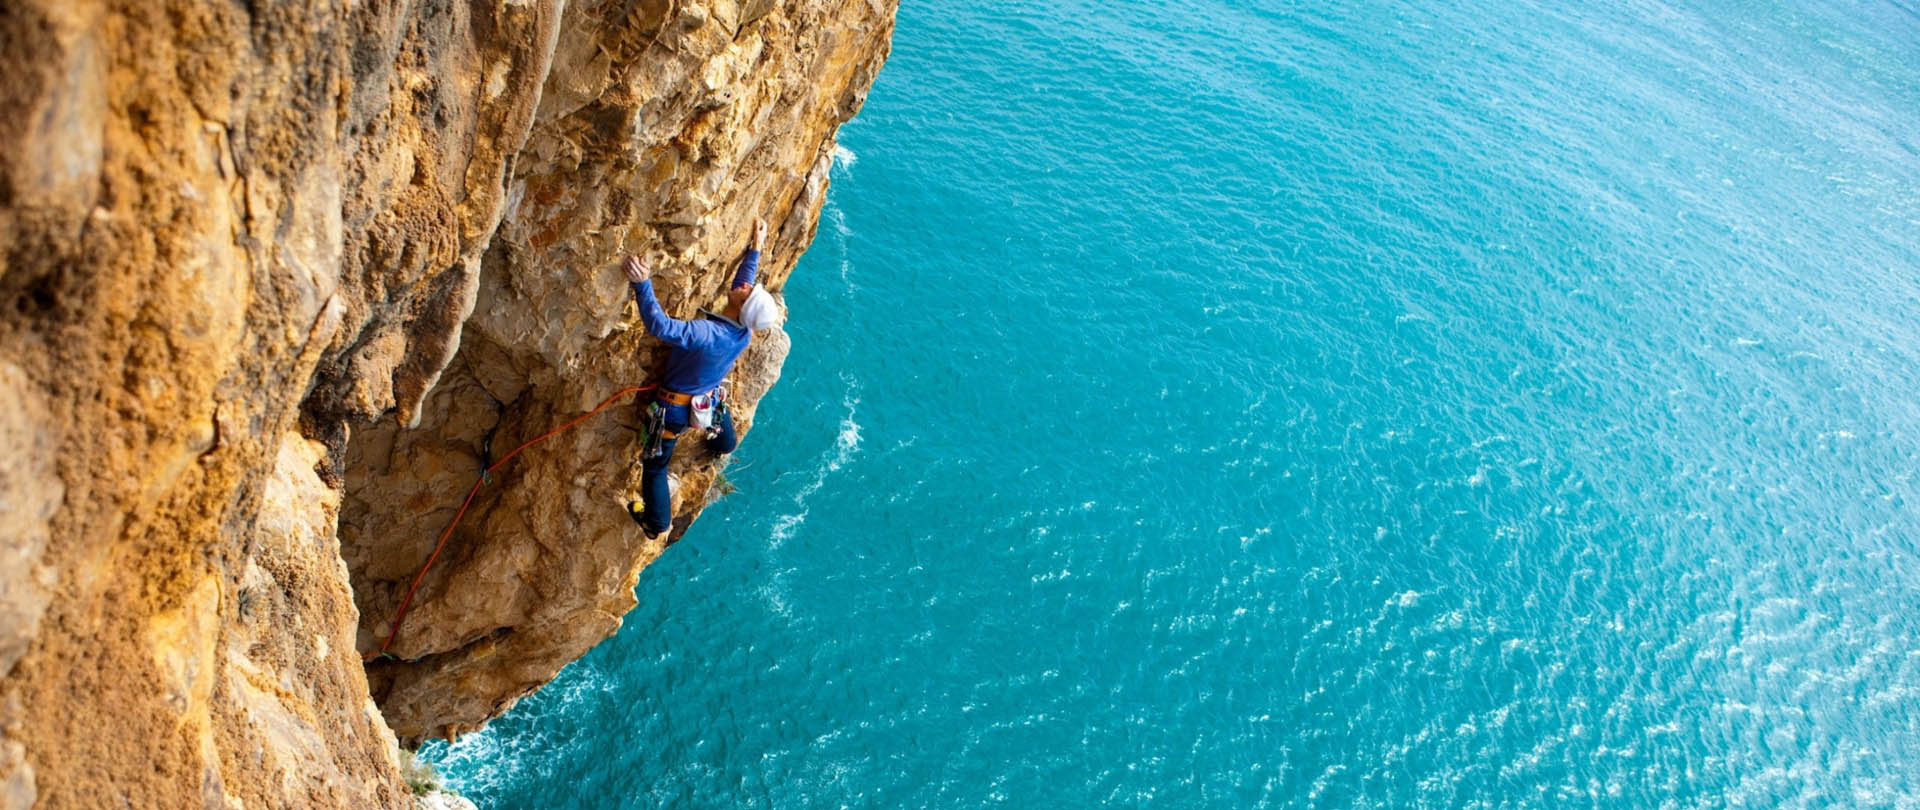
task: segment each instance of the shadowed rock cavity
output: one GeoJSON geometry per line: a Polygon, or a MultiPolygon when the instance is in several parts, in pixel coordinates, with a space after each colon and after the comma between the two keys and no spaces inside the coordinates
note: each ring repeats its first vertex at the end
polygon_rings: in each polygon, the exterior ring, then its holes
{"type": "MultiPolygon", "coordinates": [[[[448,522],[482,463],[646,376],[663,354],[640,334],[614,261],[624,250],[655,255],[660,295],[677,317],[715,303],[756,216],[775,223],[763,280],[777,291],[815,230],[836,128],[857,109],[888,48],[892,0],[650,0],[276,4],[11,0],[0,12],[0,308],[0,442],[0,601],[0,807],[409,807],[393,745],[479,727],[618,627],[640,569],[657,555],[620,511],[634,481],[630,403],[521,455],[486,488],[427,580],[391,649],[398,659],[363,668],[360,654],[380,647],[401,591],[448,522]]],[[[777,375],[788,343],[777,333],[759,336],[734,379],[742,428],[777,375]]],[[[703,507],[719,463],[690,442],[681,450],[678,531],[703,507]]]]}

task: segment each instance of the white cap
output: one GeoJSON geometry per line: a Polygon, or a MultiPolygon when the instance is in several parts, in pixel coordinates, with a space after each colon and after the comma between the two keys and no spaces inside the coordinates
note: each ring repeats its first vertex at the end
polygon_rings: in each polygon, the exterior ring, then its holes
{"type": "Polygon", "coordinates": [[[781,320],[781,313],[778,305],[764,288],[757,285],[741,308],[741,319],[744,326],[753,332],[778,326],[781,320]]]}

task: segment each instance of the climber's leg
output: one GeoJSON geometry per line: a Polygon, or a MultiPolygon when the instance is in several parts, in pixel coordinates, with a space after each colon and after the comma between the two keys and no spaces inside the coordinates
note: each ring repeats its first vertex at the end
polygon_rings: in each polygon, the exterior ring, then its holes
{"type": "Polygon", "coordinates": [[[666,406],[664,429],[656,450],[642,459],[641,501],[629,505],[630,514],[650,536],[666,532],[671,525],[671,494],[669,489],[667,468],[677,444],[678,435],[686,430],[688,413],[686,406],[666,406]]]}

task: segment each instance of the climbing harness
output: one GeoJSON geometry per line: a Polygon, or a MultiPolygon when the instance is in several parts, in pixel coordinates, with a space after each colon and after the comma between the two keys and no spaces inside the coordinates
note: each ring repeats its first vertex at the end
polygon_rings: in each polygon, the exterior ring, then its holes
{"type": "MultiPolygon", "coordinates": [[[[727,412],[727,389],[724,381],[719,387],[705,394],[690,395],[661,388],[641,406],[642,444],[639,461],[643,468],[649,462],[662,458],[665,454],[665,443],[678,439],[680,432],[667,429],[666,414],[668,406],[686,406],[689,412],[687,429],[702,430],[708,440],[717,439],[721,429],[715,425],[715,416],[727,412]]],[[[644,529],[648,527],[644,519],[645,502],[643,498],[629,502],[627,506],[629,517],[644,529]]]]}
{"type": "Polygon", "coordinates": [[[689,408],[688,428],[702,430],[709,440],[717,438],[720,430],[715,423],[715,416],[728,411],[727,402],[729,398],[727,386],[723,384],[707,394],[693,395],[662,389],[643,406],[642,420],[644,441],[641,456],[642,461],[658,458],[666,441],[677,439],[680,433],[666,429],[666,406],[685,406],[689,408]]]}
{"type": "Polygon", "coordinates": [[[625,388],[608,397],[589,411],[522,444],[498,460],[485,467],[471,489],[451,522],[439,538],[433,551],[411,581],[398,607],[387,637],[375,651],[363,655],[363,662],[391,656],[386,652],[397,637],[399,629],[419,585],[440,555],[452,533],[491,474],[524,450],[573,427],[604,410],[618,400],[631,394],[652,391],[659,387],[656,382],[645,385],[625,388]]]}

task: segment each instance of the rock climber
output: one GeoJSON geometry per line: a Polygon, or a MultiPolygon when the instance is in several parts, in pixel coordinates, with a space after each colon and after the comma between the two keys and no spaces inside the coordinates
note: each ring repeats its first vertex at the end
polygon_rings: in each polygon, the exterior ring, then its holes
{"type": "Polygon", "coordinates": [[[671,519],[671,497],[666,470],[679,436],[693,424],[706,431],[709,447],[720,455],[732,452],[738,443],[733,424],[724,402],[724,381],[755,332],[779,325],[781,313],[771,294],[754,282],[768,227],[763,219],[754,224],[751,244],[741,260],[722,313],[702,310],[700,318],[684,321],[667,316],[656,298],[650,282],[651,268],[645,259],[629,255],[622,262],[647,333],[673,346],[653,400],[646,405],[647,440],[641,454],[642,472],[641,499],[628,504],[629,514],[651,538],[668,530],[671,519]]]}

